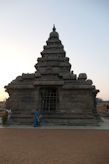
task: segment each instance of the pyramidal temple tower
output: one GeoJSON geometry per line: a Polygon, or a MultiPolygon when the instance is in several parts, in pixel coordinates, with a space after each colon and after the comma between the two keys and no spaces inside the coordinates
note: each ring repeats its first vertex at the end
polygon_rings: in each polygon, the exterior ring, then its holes
{"type": "Polygon", "coordinates": [[[9,97],[6,103],[7,108],[12,108],[12,115],[11,119],[13,123],[24,124],[32,124],[34,117],[35,111],[40,111],[42,117],[41,121],[42,125],[91,125],[96,125],[99,123],[100,119],[97,113],[96,108],[96,95],[98,91],[92,83],[92,80],[88,80],[86,73],[80,73],[78,77],[71,70],[71,65],[67,56],[66,58],[66,53],[62,44],[59,38],[59,34],[56,31],[55,25],[53,29],[50,34],[45,46],[44,45],[43,50],[41,53],[41,57],[37,59],[37,62],[35,66],[36,72],[32,74],[22,74],[22,76],[19,76],[5,87],[6,91],[9,93],[9,97]]]}

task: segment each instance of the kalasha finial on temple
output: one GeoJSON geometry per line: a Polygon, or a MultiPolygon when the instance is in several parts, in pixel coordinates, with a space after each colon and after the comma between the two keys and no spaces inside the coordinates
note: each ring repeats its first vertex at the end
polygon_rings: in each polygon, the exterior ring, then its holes
{"type": "Polygon", "coordinates": [[[53,31],[56,31],[55,25],[53,25],[53,31]]]}

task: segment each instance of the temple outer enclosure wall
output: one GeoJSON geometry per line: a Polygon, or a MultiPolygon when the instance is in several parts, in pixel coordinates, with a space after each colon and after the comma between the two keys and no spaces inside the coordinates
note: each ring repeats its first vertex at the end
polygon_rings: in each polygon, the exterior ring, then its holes
{"type": "Polygon", "coordinates": [[[54,125],[85,125],[92,124],[96,125],[100,122],[100,118],[96,111],[96,94],[99,92],[93,84],[92,80],[88,79],[86,73],[81,73],[77,76],[71,69],[71,65],[65,51],[55,27],[53,27],[53,31],[50,34],[45,46],[44,45],[43,50],[41,53],[41,57],[37,59],[37,63],[35,64],[36,72],[29,74],[30,73],[24,74],[24,73],[20,76],[19,76],[5,87],[6,91],[9,93],[9,97],[6,103],[6,107],[12,110],[12,116],[11,118],[13,123],[26,124],[31,124],[33,123],[35,111],[40,111],[42,118],[42,124],[44,125],[48,124],[49,125],[53,124],[54,125]]]}

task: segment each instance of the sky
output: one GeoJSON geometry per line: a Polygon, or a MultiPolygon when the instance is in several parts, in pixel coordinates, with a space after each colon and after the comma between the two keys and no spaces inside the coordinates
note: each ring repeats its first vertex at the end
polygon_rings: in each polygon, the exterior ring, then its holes
{"type": "Polygon", "coordinates": [[[86,73],[88,78],[92,80],[97,89],[101,90],[100,91],[97,97],[101,98],[104,100],[109,100],[109,40],[109,0],[0,0],[0,78],[0,101],[5,100],[8,96],[3,87],[23,73],[34,73],[35,71],[34,65],[37,63],[37,58],[41,56],[40,53],[43,49],[44,44],[45,45],[54,24],[61,40],[63,45],[66,52],[66,56],[70,58],[71,68],[77,76],[81,73],[86,73]]]}

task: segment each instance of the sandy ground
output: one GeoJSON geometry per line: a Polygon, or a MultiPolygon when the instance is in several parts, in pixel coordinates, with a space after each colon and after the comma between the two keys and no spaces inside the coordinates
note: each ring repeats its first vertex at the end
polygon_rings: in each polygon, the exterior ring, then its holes
{"type": "Polygon", "coordinates": [[[34,128],[30,129],[16,128],[1,128],[0,131],[0,164],[109,164],[109,130],[77,130],[71,129],[67,130],[63,129],[53,129],[55,130],[47,129],[38,129],[34,128]]]}

